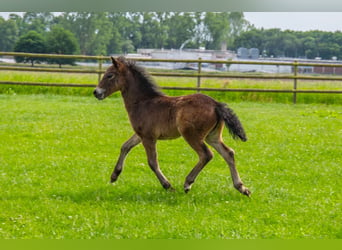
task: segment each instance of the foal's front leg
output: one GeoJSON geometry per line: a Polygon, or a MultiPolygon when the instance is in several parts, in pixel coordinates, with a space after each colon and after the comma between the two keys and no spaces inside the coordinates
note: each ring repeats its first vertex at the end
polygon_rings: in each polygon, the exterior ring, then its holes
{"type": "Polygon", "coordinates": [[[111,176],[111,181],[112,183],[116,181],[122,171],[123,166],[124,162],[125,159],[130,150],[141,142],[141,140],[139,136],[135,134],[131,137],[131,138],[122,145],[120,155],[115,167],[111,176]]]}
{"type": "Polygon", "coordinates": [[[152,139],[143,139],[142,142],[146,152],[149,166],[156,175],[161,184],[166,190],[171,189],[169,190],[174,190],[173,188],[165,176],[164,176],[159,167],[157,159],[156,145],[156,141],[152,139]]]}

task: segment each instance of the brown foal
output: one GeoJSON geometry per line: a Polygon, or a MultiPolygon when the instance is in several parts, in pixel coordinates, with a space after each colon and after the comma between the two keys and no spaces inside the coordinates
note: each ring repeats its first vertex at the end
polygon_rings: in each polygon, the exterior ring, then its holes
{"type": "Polygon", "coordinates": [[[243,141],[247,140],[244,130],[238,118],[231,109],[226,106],[203,94],[196,94],[184,96],[174,97],[167,96],[160,91],[152,79],[143,68],[136,65],[133,61],[129,61],[122,57],[115,59],[111,57],[112,65],[108,68],[99,84],[94,91],[95,97],[101,100],[117,91],[121,92],[130,121],[135,133],[131,138],[122,145],[120,155],[111,177],[111,182],[115,182],[119,176],[122,170],[125,158],[131,149],[142,142],[146,152],[149,166],[156,175],[162,186],[166,189],[173,189],[171,185],[160,169],[157,160],[156,144],[157,140],[168,139],[173,139],[182,136],[187,142],[196,152],[199,158],[198,162],[186,178],[184,185],[185,192],[189,191],[197,176],[204,167],[212,158],[213,154],[206,144],[212,145],[225,160],[229,167],[234,186],[238,191],[245,195],[250,196],[250,191],[245,187],[240,178],[235,165],[234,155],[234,151],[223,143],[222,136],[222,132],[225,123],[234,139],[238,138],[243,141]]]}

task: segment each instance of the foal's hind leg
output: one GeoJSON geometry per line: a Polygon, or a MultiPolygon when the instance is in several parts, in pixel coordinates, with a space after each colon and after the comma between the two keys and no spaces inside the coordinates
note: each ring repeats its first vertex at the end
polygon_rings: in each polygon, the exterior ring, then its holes
{"type": "Polygon", "coordinates": [[[169,182],[165,176],[164,176],[159,167],[157,159],[156,145],[156,141],[152,139],[145,139],[145,137],[142,141],[144,147],[147,155],[148,161],[148,163],[150,167],[157,177],[163,187],[166,189],[174,190],[169,182]]]}
{"type": "Polygon", "coordinates": [[[239,192],[245,195],[250,196],[251,192],[245,187],[241,180],[238,172],[235,165],[234,152],[235,151],[228,147],[223,143],[221,136],[222,130],[223,127],[217,127],[219,128],[215,131],[214,131],[206,138],[206,142],[217,150],[217,151],[225,160],[229,166],[234,186],[239,192]]]}
{"type": "Polygon", "coordinates": [[[184,129],[180,131],[182,135],[187,142],[196,152],[198,154],[199,160],[198,162],[192,170],[187,176],[184,185],[184,190],[186,193],[190,191],[191,187],[191,186],[200,172],[205,166],[213,157],[213,154],[204,142],[203,137],[206,137],[204,136],[199,134],[193,133],[196,131],[184,129]]]}
{"type": "Polygon", "coordinates": [[[186,140],[197,153],[199,157],[199,161],[188,175],[186,178],[184,185],[184,190],[186,193],[190,191],[191,187],[191,186],[200,172],[205,166],[213,157],[213,154],[205,144],[203,141],[190,141],[186,140]]]}
{"type": "Polygon", "coordinates": [[[141,140],[139,136],[135,134],[130,138],[130,139],[123,144],[121,148],[121,152],[118,160],[111,176],[111,181],[112,183],[116,181],[120,174],[122,170],[124,161],[126,157],[130,150],[141,142],[141,140]]]}

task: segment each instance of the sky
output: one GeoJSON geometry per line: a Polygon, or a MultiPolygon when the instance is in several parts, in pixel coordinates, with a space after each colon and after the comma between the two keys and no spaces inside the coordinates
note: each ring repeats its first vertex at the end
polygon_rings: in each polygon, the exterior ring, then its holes
{"type": "MultiPolygon", "coordinates": [[[[247,20],[257,28],[263,28],[267,29],[272,28],[279,28],[283,30],[288,29],[298,31],[318,30],[327,31],[342,31],[342,12],[244,12],[245,19],[247,20]]],[[[9,13],[10,12],[0,12],[0,16],[7,18],[9,13]]]]}
{"type": "Polygon", "coordinates": [[[279,28],[283,30],[290,29],[290,30],[301,31],[318,30],[335,32],[336,31],[342,31],[342,12],[244,12],[245,19],[247,20],[257,28],[263,28],[267,29],[274,28],[279,28]]]}

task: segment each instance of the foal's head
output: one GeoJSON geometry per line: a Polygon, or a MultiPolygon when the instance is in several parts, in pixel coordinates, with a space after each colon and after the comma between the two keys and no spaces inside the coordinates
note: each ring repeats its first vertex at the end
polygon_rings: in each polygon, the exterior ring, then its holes
{"type": "Polygon", "coordinates": [[[97,99],[102,100],[113,93],[122,90],[122,89],[124,82],[123,76],[125,75],[124,72],[126,66],[122,58],[115,59],[111,56],[112,64],[106,71],[93,93],[97,99]]]}

